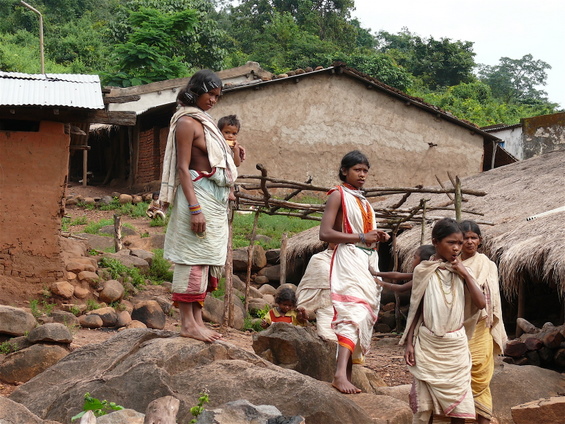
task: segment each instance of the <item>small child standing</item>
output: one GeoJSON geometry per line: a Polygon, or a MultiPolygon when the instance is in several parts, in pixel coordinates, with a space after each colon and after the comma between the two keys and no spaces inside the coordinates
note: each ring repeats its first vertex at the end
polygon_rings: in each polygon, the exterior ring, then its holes
{"type": "Polygon", "coordinates": [[[268,328],[273,322],[284,322],[299,326],[305,326],[307,322],[306,311],[302,308],[296,308],[296,297],[295,292],[291,288],[285,287],[279,291],[275,298],[276,307],[270,310],[265,316],[261,323],[262,328],[268,328]]]}
{"type": "Polygon", "coordinates": [[[236,115],[228,115],[219,119],[218,123],[218,127],[224,136],[226,141],[231,148],[235,165],[238,166],[244,161],[246,156],[244,148],[237,141],[237,136],[239,132],[241,125],[239,120],[236,115]]]}

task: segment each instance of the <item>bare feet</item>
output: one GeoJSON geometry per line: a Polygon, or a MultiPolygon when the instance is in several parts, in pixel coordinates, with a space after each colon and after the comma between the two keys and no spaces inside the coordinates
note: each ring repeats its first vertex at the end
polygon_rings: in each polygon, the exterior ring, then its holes
{"type": "Polygon", "coordinates": [[[206,342],[213,342],[221,339],[223,336],[219,333],[206,327],[196,327],[181,329],[180,334],[183,337],[187,337],[206,342]]]}
{"type": "Polygon", "coordinates": [[[349,381],[346,378],[334,377],[334,379],[332,382],[332,386],[342,393],[347,394],[357,394],[362,392],[362,390],[361,390],[355,386],[349,381]]]}

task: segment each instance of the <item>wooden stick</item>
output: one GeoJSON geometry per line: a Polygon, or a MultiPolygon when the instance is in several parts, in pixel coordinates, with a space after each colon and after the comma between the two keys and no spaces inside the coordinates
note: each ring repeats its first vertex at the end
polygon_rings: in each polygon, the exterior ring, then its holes
{"type": "Polygon", "coordinates": [[[460,180],[458,176],[456,176],[455,193],[455,209],[456,221],[459,222],[461,221],[462,196],[461,189],[461,184],[460,180]]]}
{"type": "MultiPolygon", "coordinates": [[[[435,177],[441,187],[441,188],[445,189],[445,187],[442,182],[436,174],[435,177]]],[[[446,194],[451,201],[454,201],[454,199],[451,193],[446,193],[446,194]]]]}
{"type": "Polygon", "coordinates": [[[115,251],[118,252],[123,248],[121,230],[121,216],[116,214],[113,216],[114,220],[114,243],[115,251]]]}
{"type": "Polygon", "coordinates": [[[250,239],[250,243],[248,249],[248,260],[246,277],[245,300],[244,307],[246,314],[249,310],[249,295],[250,289],[251,271],[253,259],[254,251],[254,247],[256,234],[256,230],[258,222],[260,212],[258,209],[255,214],[252,232],[250,239]]]}
{"type": "Polygon", "coordinates": [[[287,248],[287,233],[283,233],[282,236],[281,240],[280,257],[280,280],[279,278],[280,285],[282,285],[286,283],[287,266],[286,254],[287,248]]]}
{"type": "Polygon", "coordinates": [[[233,248],[232,244],[233,236],[233,222],[234,210],[230,206],[228,224],[229,231],[228,234],[228,247],[225,268],[225,286],[223,320],[222,318],[221,330],[225,330],[229,326],[234,324],[233,317],[233,248]]]}

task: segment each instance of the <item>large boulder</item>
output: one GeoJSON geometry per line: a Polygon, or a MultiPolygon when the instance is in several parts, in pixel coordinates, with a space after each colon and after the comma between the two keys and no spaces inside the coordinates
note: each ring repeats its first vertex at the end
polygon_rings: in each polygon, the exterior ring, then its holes
{"type": "Polygon", "coordinates": [[[37,324],[35,317],[30,313],[22,309],[8,306],[0,305],[0,334],[5,334],[13,336],[21,336],[32,330],[37,324]]]}
{"type": "Polygon", "coordinates": [[[198,418],[196,424],[235,424],[264,423],[271,422],[275,419],[279,419],[275,422],[293,423],[300,424],[304,422],[304,418],[300,416],[292,417],[281,417],[281,412],[275,407],[271,405],[254,405],[247,401],[243,400],[231,402],[213,410],[205,410],[198,418]]]}
{"type": "Polygon", "coordinates": [[[37,327],[30,331],[28,335],[28,339],[30,343],[38,343],[42,342],[51,343],[70,344],[73,340],[73,336],[67,327],[60,323],[48,323],[37,327]]]}
{"type": "Polygon", "coordinates": [[[522,366],[499,363],[495,369],[494,375],[490,385],[493,398],[494,410],[494,416],[498,419],[500,424],[513,424],[511,408],[515,406],[543,398],[555,396],[565,392],[565,377],[560,373],[550,370],[529,365],[522,366]]]}
{"type": "Polygon", "coordinates": [[[5,397],[0,397],[0,423],[4,424],[57,424],[53,421],[45,421],[29,411],[26,407],[5,397]]]}
{"type": "Polygon", "coordinates": [[[374,424],[411,424],[413,421],[413,413],[408,403],[388,396],[377,395],[365,393],[360,393],[362,394],[349,395],[354,402],[365,410],[372,418],[374,424]]]}
{"type": "Polygon", "coordinates": [[[71,417],[81,411],[84,393],[88,392],[95,398],[108,400],[137,411],[145,411],[150,402],[164,396],[173,396],[181,401],[177,422],[187,422],[192,418],[190,411],[204,388],[208,389],[210,401],[206,408],[212,409],[235,400],[244,399],[256,405],[270,404],[275,406],[286,416],[304,415],[307,424],[341,424],[346,423],[367,424],[372,423],[371,418],[350,399],[333,389],[329,383],[324,383],[296,372],[278,367],[249,352],[243,350],[223,341],[207,343],[181,337],[176,333],[165,331],[137,329],[121,331],[103,344],[89,345],[78,349],[28,383],[20,385],[9,398],[24,405],[41,418],[69,422],[71,417]]]}
{"type": "Polygon", "coordinates": [[[253,349],[261,357],[284,368],[291,369],[319,380],[331,382],[334,378],[337,343],[327,342],[320,338],[312,327],[305,328],[286,323],[274,323],[265,330],[253,335],[253,349]]]}
{"type": "MultiPolygon", "coordinates": [[[[211,296],[206,296],[203,311],[203,317],[204,321],[220,324],[223,324],[224,308],[224,301],[211,296]]],[[[242,302],[238,298],[234,298],[233,313],[233,320],[230,324],[230,326],[239,330],[242,330],[244,326],[244,315],[243,308],[238,304],[242,302]]]]}
{"type": "Polygon", "coordinates": [[[27,348],[8,354],[4,360],[0,365],[0,380],[12,384],[28,381],[48,368],[57,363],[69,353],[68,350],[58,345],[39,344],[35,344],[27,348]]]}
{"type": "Polygon", "coordinates": [[[134,304],[134,308],[131,315],[132,320],[142,321],[147,327],[155,329],[164,329],[166,322],[166,317],[159,303],[154,300],[143,300],[134,304]]]}
{"type": "Polygon", "coordinates": [[[124,290],[125,292],[123,285],[118,281],[113,279],[107,281],[102,284],[102,289],[99,294],[99,300],[108,304],[118,301],[124,296],[124,290]]]}
{"type": "Polygon", "coordinates": [[[561,422],[565,419],[565,396],[558,397],[552,397],[548,399],[542,399],[513,407],[512,410],[512,417],[515,423],[516,424],[529,424],[533,423],[540,424],[553,424],[561,422]]]}

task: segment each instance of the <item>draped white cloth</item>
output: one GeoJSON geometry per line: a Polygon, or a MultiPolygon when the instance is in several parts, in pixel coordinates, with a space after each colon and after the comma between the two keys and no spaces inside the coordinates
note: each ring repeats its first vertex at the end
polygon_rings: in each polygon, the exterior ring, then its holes
{"type": "Polygon", "coordinates": [[[177,110],[171,119],[164,158],[161,182],[160,197],[160,201],[170,204],[174,201],[176,191],[180,183],[177,172],[176,126],[180,118],[184,116],[189,116],[199,121],[203,126],[208,157],[211,168],[224,168],[228,184],[232,186],[237,177],[237,169],[233,161],[232,153],[216,123],[209,114],[196,107],[183,106],[179,106],[177,110]]]}
{"type": "MultiPolygon", "coordinates": [[[[463,280],[453,271],[448,263],[437,261],[423,261],[414,271],[410,309],[406,329],[411,327],[420,303],[424,304],[422,315],[416,325],[413,340],[415,359],[415,365],[408,368],[415,378],[413,390],[411,394],[411,404],[414,414],[414,423],[426,422],[431,413],[458,418],[475,418],[475,412],[471,384],[471,357],[468,346],[468,337],[464,325],[466,302],[470,302],[466,295],[463,280]]],[[[400,341],[405,342],[407,331],[400,341]]]]}
{"type": "Polygon", "coordinates": [[[333,250],[325,249],[327,250],[312,255],[304,274],[297,288],[296,294],[297,298],[297,306],[316,313],[316,322],[317,332],[320,337],[329,340],[337,341],[337,337],[331,327],[331,323],[334,313],[330,293],[330,284],[329,280],[331,259],[333,255],[333,250]]]}
{"type": "MultiPolygon", "coordinates": [[[[378,316],[380,301],[381,287],[376,284],[369,268],[378,271],[378,254],[376,250],[376,245],[356,244],[339,244],[334,251],[331,267],[330,279],[331,297],[335,313],[332,325],[337,336],[339,344],[352,350],[354,359],[359,358],[369,350],[373,328],[378,316]]],[[[370,204],[360,191],[350,189],[342,185],[332,189],[340,191],[342,203],[343,223],[342,231],[348,233],[364,233],[376,228],[374,212],[370,204]]]]}

